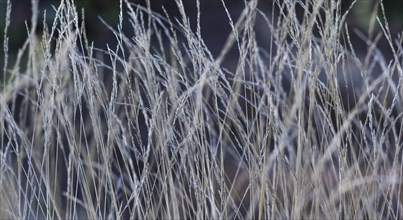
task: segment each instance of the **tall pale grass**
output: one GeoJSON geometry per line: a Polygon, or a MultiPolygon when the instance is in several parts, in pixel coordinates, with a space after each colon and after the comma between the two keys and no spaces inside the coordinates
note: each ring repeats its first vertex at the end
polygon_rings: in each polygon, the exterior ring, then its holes
{"type": "MultiPolygon", "coordinates": [[[[105,25],[116,37],[116,44],[105,49],[95,48],[87,38],[84,26],[85,16],[72,0],[62,0],[50,27],[44,20],[42,36],[37,35],[38,2],[33,0],[33,16],[24,45],[19,49],[16,60],[9,60],[8,35],[11,5],[9,0],[3,41],[4,65],[1,84],[0,127],[0,218],[139,218],[143,219],[222,218],[402,218],[402,87],[402,33],[396,36],[390,32],[382,3],[373,15],[369,35],[357,33],[368,46],[365,52],[356,51],[347,20],[348,11],[341,11],[340,1],[274,1],[271,12],[259,7],[256,0],[247,1],[241,14],[234,19],[224,2],[222,13],[228,13],[227,23],[232,30],[217,56],[212,54],[202,38],[203,26],[190,26],[189,17],[181,0],[176,1],[180,17],[154,13],[148,3],[145,7],[122,1],[118,24],[105,25]],[[378,39],[386,39],[390,48],[377,48],[378,39]],[[123,29],[124,24],[131,24],[130,32],[123,29]]],[[[199,1],[195,0],[198,18],[211,15],[199,9],[199,1]]]]}

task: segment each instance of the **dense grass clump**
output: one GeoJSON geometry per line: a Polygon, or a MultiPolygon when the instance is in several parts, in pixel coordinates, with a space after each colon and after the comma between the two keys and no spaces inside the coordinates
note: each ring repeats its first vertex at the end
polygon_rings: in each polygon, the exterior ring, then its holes
{"type": "Polygon", "coordinates": [[[44,20],[42,30],[38,31],[38,14],[37,1],[33,1],[33,18],[27,29],[29,36],[14,60],[9,60],[8,37],[11,3],[8,4],[3,46],[4,59],[0,101],[0,218],[139,218],[143,219],[214,218],[330,218],[403,218],[402,169],[402,97],[403,61],[402,32],[395,34],[390,32],[382,2],[375,8],[380,11],[373,14],[368,33],[352,32],[346,18],[354,4],[346,11],[341,10],[341,1],[263,1],[251,0],[240,3],[235,14],[224,1],[219,5],[228,30],[224,44],[213,44],[214,36],[203,32],[207,24],[200,21],[211,15],[201,9],[202,2],[194,0],[194,14],[189,15],[181,0],[175,1],[178,13],[174,16],[162,9],[160,14],[151,10],[152,0],[143,6],[120,0],[119,24],[104,25],[115,35],[114,43],[98,49],[87,37],[85,28],[85,13],[70,0],[63,0],[54,9],[56,14],[51,25],[44,20]],[[366,46],[365,50],[357,51],[351,34],[361,37],[366,46]],[[387,42],[387,48],[377,47],[380,40],[387,42]]]}

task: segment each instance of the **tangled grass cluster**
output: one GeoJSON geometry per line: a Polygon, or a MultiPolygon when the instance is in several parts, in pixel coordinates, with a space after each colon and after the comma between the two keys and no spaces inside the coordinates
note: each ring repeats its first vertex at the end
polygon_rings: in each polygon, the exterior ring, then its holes
{"type": "Polygon", "coordinates": [[[0,218],[89,218],[93,219],[104,218],[176,219],[181,218],[329,218],[399,218],[403,217],[402,166],[403,50],[401,33],[395,37],[390,32],[382,3],[380,3],[378,17],[374,14],[370,29],[380,26],[379,33],[370,30],[370,36],[361,35],[368,48],[364,54],[355,50],[346,18],[350,10],[342,11],[339,0],[320,1],[274,0],[270,11],[260,7],[257,0],[244,1],[240,15],[235,18],[222,0],[222,12],[227,14],[226,24],[231,28],[226,41],[219,49],[219,54],[213,55],[204,40],[200,17],[212,16],[200,9],[200,0],[194,0],[197,14],[191,22],[181,0],[175,0],[180,17],[170,17],[168,12],[159,14],[151,10],[152,0],[143,6],[120,0],[119,24],[107,26],[114,33],[116,44],[105,49],[97,48],[88,40],[85,29],[85,16],[76,8],[73,0],[63,0],[55,9],[55,17],[51,27],[44,20],[42,33],[38,38],[38,1],[33,1],[33,16],[26,41],[18,53],[16,60],[9,60],[7,31],[9,27],[11,5],[9,0],[4,35],[4,65],[1,84],[0,109],[0,218]],[[386,39],[390,48],[377,48],[378,39],[386,39]],[[130,32],[122,27],[131,24],[130,32]]]}

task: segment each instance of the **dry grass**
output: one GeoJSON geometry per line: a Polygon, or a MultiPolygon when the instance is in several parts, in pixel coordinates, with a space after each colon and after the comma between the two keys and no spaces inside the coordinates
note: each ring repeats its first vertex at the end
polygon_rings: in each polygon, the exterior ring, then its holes
{"type": "MultiPolygon", "coordinates": [[[[114,29],[117,45],[104,50],[94,48],[87,39],[81,17],[71,0],[65,0],[58,6],[52,27],[45,26],[41,37],[35,36],[37,8],[33,7],[34,17],[28,31],[29,36],[15,60],[8,60],[7,39],[4,43],[5,64],[2,78],[0,136],[1,143],[0,168],[0,218],[120,218],[167,219],[190,218],[361,218],[402,218],[402,97],[402,35],[392,37],[381,3],[379,18],[374,15],[370,30],[377,25],[381,27],[379,34],[371,32],[372,38],[366,38],[367,50],[363,55],[355,50],[345,18],[349,11],[341,12],[340,1],[274,1],[272,12],[257,10],[257,1],[250,0],[237,20],[227,19],[233,29],[218,57],[213,57],[201,37],[202,28],[191,29],[180,0],[176,2],[182,16],[176,19],[154,13],[149,9],[121,1],[120,23],[114,29]],[[387,38],[391,60],[376,44],[379,38],[387,38]],[[267,47],[260,47],[256,32],[263,34],[267,47]],[[131,22],[131,34],[123,32],[122,24],[131,22]],[[296,8],[303,11],[303,16],[297,16],[296,8]]],[[[3,33],[7,37],[8,24],[3,33]]]]}

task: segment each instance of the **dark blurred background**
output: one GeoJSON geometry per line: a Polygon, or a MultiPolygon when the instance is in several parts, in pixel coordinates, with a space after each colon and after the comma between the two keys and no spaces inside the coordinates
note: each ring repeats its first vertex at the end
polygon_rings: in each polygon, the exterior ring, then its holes
{"type": "MultiPolygon", "coordinates": [[[[113,35],[100,20],[101,18],[115,28],[118,22],[119,8],[119,0],[76,0],[77,11],[81,14],[81,9],[84,9],[85,14],[87,34],[91,42],[93,40],[96,47],[105,48],[106,43],[113,44],[115,41],[113,35]]],[[[207,45],[215,56],[219,53],[229,31],[231,30],[224,9],[220,0],[201,0],[202,35],[207,45]]],[[[27,29],[25,23],[30,27],[31,19],[31,0],[11,0],[12,5],[11,20],[11,24],[8,31],[9,43],[9,62],[8,66],[13,65],[16,54],[18,50],[23,44],[27,37],[27,29]]],[[[349,15],[348,20],[349,25],[359,29],[366,33],[373,8],[377,0],[358,0],[354,8],[349,15]]],[[[393,34],[403,31],[403,1],[399,0],[389,0],[384,2],[388,20],[393,34]]],[[[42,30],[43,13],[46,9],[46,20],[49,26],[52,24],[56,9],[60,3],[60,0],[39,0],[39,6],[38,37],[42,30]]],[[[171,17],[179,17],[179,12],[174,0],[150,0],[153,11],[163,14],[162,6],[165,8],[171,17]]],[[[4,61],[3,43],[7,0],[0,0],[0,43],[1,52],[0,63],[3,71],[4,61]]],[[[240,0],[225,0],[226,3],[233,18],[234,22],[244,6],[244,1],[240,0]]],[[[191,18],[191,23],[195,28],[196,16],[196,9],[195,0],[185,0],[184,3],[186,11],[191,18]]],[[[272,0],[260,0],[260,9],[271,12],[272,0]]],[[[346,10],[353,0],[344,0],[342,9],[346,10]]],[[[138,4],[145,5],[145,0],[129,0],[130,2],[138,4]]],[[[127,33],[130,33],[130,27],[127,23],[126,28],[127,33]]]]}

